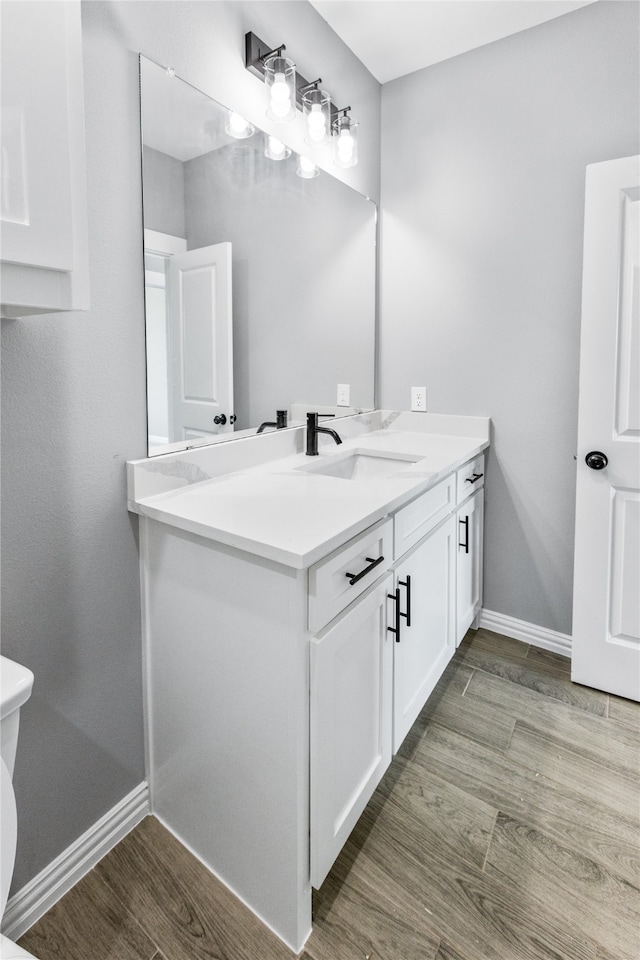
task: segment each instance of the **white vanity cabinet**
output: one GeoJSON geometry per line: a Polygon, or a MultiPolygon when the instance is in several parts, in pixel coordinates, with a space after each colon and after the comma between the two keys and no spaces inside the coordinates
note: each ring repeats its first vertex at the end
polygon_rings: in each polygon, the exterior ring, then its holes
{"type": "Polygon", "coordinates": [[[457,499],[459,504],[456,515],[457,523],[456,602],[456,646],[460,644],[465,634],[480,612],[482,604],[483,542],[484,508],[484,456],[481,455],[457,472],[457,499]]]}
{"type": "Polygon", "coordinates": [[[0,5],[2,57],[1,82],[2,185],[0,215],[2,317],[13,318],[57,311],[88,309],[89,300],[81,22],[79,0],[56,2],[37,1],[29,3],[8,2],[0,5]]]}
{"type": "MultiPolygon", "coordinates": [[[[321,541],[334,546],[330,553],[278,554],[266,534],[287,548],[293,540],[296,524],[282,532],[287,506],[270,534],[271,515],[262,511],[260,495],[272,511],[276,489],[299,493],[305,480],[263,476],[252,500],[255,553],[181,525],[218,509],[221,497],[238,497],[246,476],[185,489],[184,495],[168,495],[161,512],[152,496],[140,518],[145,656],[148,775],[153,813],[297,953],[311,930],[311,889],[321,885],[388,766],[454,653],[457,636],[477,614],[480,595],[482,515],[482,456],[458,468],[439,468],[437,481],[412,499],[392,494],[398,487],[375,487],[386,496],[370,527],[321,541]],[[458,547],[461,528],[471,531],[469,555],[458,547]]],[[[331,506],[309,503],[317,511],[343,510],[338,479],[323,486],[314,478],[307,489],[322,492],[331,506]]],[[[369,488],[349,486],[343,496],[373,496],[369,488]]]]}

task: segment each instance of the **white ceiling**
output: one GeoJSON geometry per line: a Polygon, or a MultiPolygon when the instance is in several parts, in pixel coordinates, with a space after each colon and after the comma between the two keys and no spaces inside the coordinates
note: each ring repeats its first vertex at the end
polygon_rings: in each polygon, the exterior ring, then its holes
{"type": "Polygon", "coordinates": [[[595,0],[309,0],[320,14],[381,84],[386,82],[562,15],[586,5],[595,0]]]}

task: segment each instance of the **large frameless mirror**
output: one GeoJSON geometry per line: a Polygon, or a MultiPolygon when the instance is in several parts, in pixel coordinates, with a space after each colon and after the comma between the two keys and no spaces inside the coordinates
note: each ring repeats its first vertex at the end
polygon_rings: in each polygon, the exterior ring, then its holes
{"type": "Polygon", "coordinates": [[[376,205],[335,177],[313,166],[162,66],[140,56],[149,455],[241,435],[301,421],[305,408],[345,415],[374,406],[376,267],[376,205]]]}

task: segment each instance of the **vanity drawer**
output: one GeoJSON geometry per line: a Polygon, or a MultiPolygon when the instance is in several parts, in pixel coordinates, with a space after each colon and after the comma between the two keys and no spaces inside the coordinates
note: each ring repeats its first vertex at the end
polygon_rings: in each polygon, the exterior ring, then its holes
{"type": "Polygon", "coordinates": [[[398,511],[394,519],[394,559],[398,559],[451,512],[455,504],[455,475],[447,478],[398,511]]]}
{"type": "Polygon", "coordinates": [[[457,471],[457,496],[456,503],[460,503],[478,489],[484,486],[484,454],[481,454],[473,460],[470,461],[457,471]]]}
{"type": "Polygon", "coordinates": [[[308,578],[308,629],[315,633],[328,623],[361,594],[389,568],[392,556],[393,523],[391,519],[385,519],[350,541],[310,568],[308,578]]]}

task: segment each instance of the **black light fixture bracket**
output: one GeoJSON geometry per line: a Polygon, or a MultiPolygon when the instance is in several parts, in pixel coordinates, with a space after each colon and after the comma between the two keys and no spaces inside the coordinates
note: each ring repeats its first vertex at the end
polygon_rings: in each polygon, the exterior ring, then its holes
{"type": "MultiPolygon", "coordinates": [[[[274,54],[280,55],[281,51],[287,49],[284,44],[272,49],[253,33],[250,31],[245,34],[245,68],[263,81],[265,77],[264,61],[270,56],[274,54]]],[[[296,69],[296,106],[302,110],[302,96],[304,92],[320,83],[321,79],[309,83],[296,69]]],[[[330,107],[332,124],[337,118],[340,112],[331,101],[330,107]]]]}

